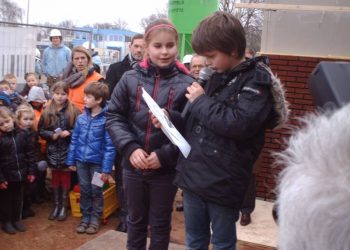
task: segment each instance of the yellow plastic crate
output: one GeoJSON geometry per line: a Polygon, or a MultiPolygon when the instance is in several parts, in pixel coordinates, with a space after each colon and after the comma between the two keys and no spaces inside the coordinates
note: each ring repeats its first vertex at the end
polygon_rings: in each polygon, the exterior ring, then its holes
{"type": "MultiPolygon", "coordinates": [[[[107,217],[112,214],[115,210],[119,208],[119,203],[117,199],[116,192],[115,184],[110,184],[110,187],[103,192],[104,203],[103,214],[103,221],[106,221],[107,217]]],[[[69,195],[72,215],[74,217],[81,217],[82,215],[80,212],[80,193],[78,193],[71,191],[69,195]]]]}

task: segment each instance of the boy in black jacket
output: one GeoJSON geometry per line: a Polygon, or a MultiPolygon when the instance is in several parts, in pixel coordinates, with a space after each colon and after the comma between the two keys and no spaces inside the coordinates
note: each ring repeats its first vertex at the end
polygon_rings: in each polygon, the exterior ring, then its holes
{"type": "MultiPolygon", "coordinates": [[[[193,33],[192,40],[192,47],[196,53],[206,57],[208,66],[217,72],[211,77],[204,88],[199,84],[195,82],[188,88],[186,96],[190,102],[189,111],[185,118],[185,137],[191,146],[191,152],[187,158],[180,156],[177,165],[177,174],[174,183],[184,191],[184,209],[186,229],[186,246],[190,249],[208,249],[211,240],[214,249],[236,249],[236,228],[235,223],[238,219],[241,205],[252,174],[252,167],[258,156],[264,144],[264,132],[277,115],[280,122],[284,120],[288,113],[282,87],[266,65],[267,59],[262,57],[246,60],[244,56],[246,44],[245,35],[242,25],[233,15],[223,12],[217,12],[202,21],[193,33]],[[280,97],[278,105],[275,96],[280,97]]],[[[184,119],[177,113],[169,111],[169,115],[175,125],[184,125],[184,119]]],[[[157,120],[152,121],[158,127],[157,120]]]]}

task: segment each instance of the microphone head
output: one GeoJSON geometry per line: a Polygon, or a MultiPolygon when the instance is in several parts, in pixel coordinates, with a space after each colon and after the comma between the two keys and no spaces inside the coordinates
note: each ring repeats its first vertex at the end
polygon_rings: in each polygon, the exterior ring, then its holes
{"type": "Polygon", "coordinates": [[[215,71],[212,69],[208,67],[205,67],[200,70],[198,78],[198,82],[202,83],[203,84],[212,76],[215,71]]]}

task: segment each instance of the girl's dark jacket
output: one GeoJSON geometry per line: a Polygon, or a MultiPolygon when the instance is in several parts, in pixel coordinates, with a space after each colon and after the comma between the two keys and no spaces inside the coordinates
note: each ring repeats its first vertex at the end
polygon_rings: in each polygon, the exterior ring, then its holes
{"type": "MultiPolygon", "coordinates": [[[[214,74],[209,81],[205,88],[206,94],[199,97],[190,105],[185,131],[185,137],[191,146],[191,152],[186,160],[181,154],[176,168],[178,173],[174,182],[178,187],[196,194],[205,200],[224,206],[239,209],[250,180],[253,166],[264,144],[264,132],[273,112],[273,98],[270,91],[271,85],[271,75],[265,68],[260,66],[258,61],[265,58],[258,58],[244,62],[226,74],[214,74]]],[[[175,125],[183,122],[178,114],[171,112],[171,118],[175,125]]]]}
{"type": "Polygon", "coordinates": [[[161,164],[161,168],[154,170],[142,171],[143,174],[149,173],[156,174],[175,172],[175,167],[178,155],[178,149],[171,143],[160,129],[154,128],[150,119],[149,109],[144,101],[142,97],[142,87],[150,94],[160,107],[181,112],[187,101],[185,95],[186,89],[194,80],[189,76],[186,68],[177,61],[172,65],[167,68],[160,68],[153,66],[146,58],[142,62],[137,65],[134,70],[127,71],[122,77],[113,92],[107,113],[107,119],[106,126],[110,134],[114,144],[122,156],[122,164],[126,169],[135,170],[129,160],[131,153],[140,147],[148,153],[155,152],[161,164]]]}
{"type": "Polygon", "coordinates": [[[43,114],[39,120],[38,127],[39,135],[47,142],[46,147],[46,159],[50,167],[52,167],[55,169],[63,169],[69,167],[65,163],[67,156],[69,145],[71,140],[71,136],[73,132],[74,125],[70,126],[69,121],[68,115],[64,112],[66,112],[67,105],[55,114],[54,114],[57,118],[56,122],[44,129],[44,119],[43,114]],[[61,128],[63,132],[65,130],[70,131],[70,135],[64,138],[57,137],[59,138],[57,140],[53,140],[52,137],[55,132],[54,132],[56,128],[61,128]]]}
{"type": "Polygon", "coordinates": [[[5,181],[10,182],[22,182],[26,180],[27,175],[34,175],[36,167],[35,158],[36,160],[35,145],[35,139],[33,135],[30,131],[22,129],[15,129],[14,131],[7,133],[0,133],[0,183],[5,181]]]}

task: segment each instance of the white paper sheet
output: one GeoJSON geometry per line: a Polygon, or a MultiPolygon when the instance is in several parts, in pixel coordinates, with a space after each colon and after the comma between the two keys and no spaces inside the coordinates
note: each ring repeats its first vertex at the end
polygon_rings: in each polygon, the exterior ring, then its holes
{"type": "Polygon", "coordinates": [[[164,113],[163,111],[148,93],[142,87],[142,96],[151,111],[156,117],[162,125],[161,128],[164,133],[172,143],[178,147],[185,158],[187,158],[191,150],[191,146],[179,132],[169,119],[164,113]]]}
{"type": "Polygon", "coordinates": [[[103,174],[96,172],[95,171],[92,179],[91,184],[95,185],[99,187],[103,187],[104,183],[102,179],[101,180],[101,175],[103,174]]]}

